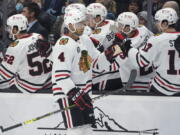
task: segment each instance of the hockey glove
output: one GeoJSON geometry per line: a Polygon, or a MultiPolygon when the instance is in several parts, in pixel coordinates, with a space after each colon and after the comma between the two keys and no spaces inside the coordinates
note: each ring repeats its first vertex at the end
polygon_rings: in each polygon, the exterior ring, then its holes
{"type": "Polygon", "coordinates": [[[125,34],[121,33],[116,33],[115,36],[115,40],[114,38],[113,44],[117,44],[120,45],[123,41],[123,40],[127,38],[127,36],[125,34]]]}
{"type": "Polygon", "coordinates": [[[73,101],[75,105],[76,103],[77,107],[79,107],[80,110],[83,110],[87,107],[92,109],[93,107],[91,101],[91,99],[87,93],[83,93],[85,92],[79,88],[73,88],[73,89],[69,91],[67,95],[69,99],[73,101]]]}
{"type": "Polygon", "coordinates": [[[179,52],[180,55],[180,36],[177,36],[179,37],[175,40],[174,45],[175,49],[179,52]]]}
{"type": "Polygon", "coordinates": [[[131,45],[131,39],[130,41],[124,33],[116,33],[115,40],[113,44],[115,44],[119,45],[119,46],[121,49],[124,55],[124,56],[128,56],[129,49],[132,48],[131,45]]]}
{"type": "Polygon", "coordinates": [[[116,57],[115,52],[115,45],[108,47],[104,52],[107,60],[111,63],[113,63],[116,57]]]}
{"type": "Polygon", "coordinates": [[[52,46],[50,44],[47,40],[38,39],[36,43],[36,47],[41,57],[48,57],[52,51],[52,46]]]}

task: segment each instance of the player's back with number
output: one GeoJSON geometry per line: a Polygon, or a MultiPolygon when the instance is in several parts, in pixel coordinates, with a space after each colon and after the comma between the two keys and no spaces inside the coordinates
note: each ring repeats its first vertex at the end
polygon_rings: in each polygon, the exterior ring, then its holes
{"type": "Polygon", "coordinates": [[[180,55],[174,46],[174,42],[180,34],[180,32],[178,33],[164,33],[158,36],[152,37],[149,41],[145,50],[144,48],[142,51],[145,57],[146,58],[151,61],[152,59],[153,63],[153,64],[156,69],[156,74],[154,78],[152,83],[158,90],[162,90],[163,89],[162,93],[166,93],[166,95],[170,95],[180,90],[180,83],[179,85],[180,79],[180,55]]]}
{"type": "Polygon", "coordinates": [[[1,67],[0,65],[1,76],[6,80],[12,80],[8,82],[10,86],[15,85],[16,85],[17,88],[21,90],[25,90],[31,92],[35,92],[40,89],[45,87],[51,84],[51,78],[50,80],[51,72],[51,66],[52,68],[50,61],[45,58],[46,57],[41,57],[37,51],[36,46],[36,42],[41,36],[38,34],[32,33],[34,34],[26,34],[19,39],[16,40],[12,43],[10,45],[7,49],[7,51],[5,55],[5,59],[2,62],[1,67]]]}

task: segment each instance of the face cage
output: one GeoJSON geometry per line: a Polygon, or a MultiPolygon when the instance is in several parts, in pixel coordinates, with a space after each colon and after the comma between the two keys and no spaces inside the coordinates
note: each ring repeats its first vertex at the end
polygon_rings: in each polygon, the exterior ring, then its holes
{"type": "Polygon", "coordinates": [[[95,17],[92,15],[88,14],[86,15],[87,17],[87,21],[92,22],[95,24],[95,30],[101,22],[103,22],[104,19],[101,15],[101,21],[97,22],[99,23],[95,22],[95,17]]]}
{"type": "Polygon", "coordinates": [[[122,30],[119,32],[122,32],[126,34],[127,35],[132,32],[135,28],[133,28],[129,25],[125,24],[127,25],[119,23],[117,24],[118,32],[120,28],[122,30]],[[130,30],[128,32],[124,31],[124,30],[126,26],[129,26],[130,30]]]}
{"type": "Polygon", "coordinates": [[[75,24],[72,24],[74,28],[74,31],[69,28],[69,25],[68,27],[69,31],[79,36],[77,33],[77,29],[81,29],[85,27],[86,26],[85,21],[80,22],[75,24]]]}
{"type": "Polygon", "coordinates": [[[169,24],[168,20],[164,20],[158,21],[160,20],[155,20],[155,24],[159,26],[158,30],[159,28],[162,32],[163,28],[162,27],[162,22],[165,21],[167,21],[168,22],[168,26],[176,23],[170,23],[169,24]]]}
{"type": "Polygon", "coordinates": [[[17,29],[17,31],[14,35],[13,31],[15,28],[15,26],[11,27],[11,26],[6,25],[5,29],[9,34],[9,38],[13,40],[16,40],[16,37],[14,37],[18,34],[19,34],[20,31],[17,29]]]}

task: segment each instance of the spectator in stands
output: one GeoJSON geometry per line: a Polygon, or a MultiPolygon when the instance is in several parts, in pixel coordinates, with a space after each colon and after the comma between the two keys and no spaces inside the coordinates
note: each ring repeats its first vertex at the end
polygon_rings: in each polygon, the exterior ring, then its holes
{"type": "MultiPolygon", "coordinates": [[[[162,8],[172,8],[176,11],[178,16],[180,17],[180,11],[179,4],[175,1],[169,1],[165,2],[162,8]]],[[[177,31],[180,31],[180,18],[177,22],[175,27],[177,31]]]]}
{"type": "Polygon", "coordinates": [[[3,21],[2,16],[3,18],[3,14],[0,10],[0,40],[2,37],[2,33],[3,21]]]}
{"type": "Polygon", "coordinates": [[[139,23],[141,25],[143,25],[147,27],[147,22],[148,20],[147,15],[147,11],[142,11],[138,13],[139,23]]]}
{"type": "Polygon", "coordinates": [[[2,39],[2,28],[3,24],[2,19],[0,16],[0,39],[2,39]]]}
{"type": "Polygon", "coordinates": [[[177,13],[179,17],[180,15],[180,11],[178,3],[175,1],[169,1],[165,2],[162,8],[173,8],[177,13]]]}
{"type": "MultiPolygon", "coordinates": [[[[165,0],[152,0],[152,15],[154,16],[157,10],[161,9],[163,4],[165,0]]],[[[147,0],[145,0],[143,3],[143,10],[147,10],[147,0]]]]}
{"type": "Polygon", "coordinates": [[[65,0],[45,0],[44,5],[45,7],[45,11],[51,15],[55,17],[56,17],[61,14],[61,10],[65,2],[65,0]]]}
{"type": "Polygon", "coordinates": [[[48,30],[48,34],[49,33],[52,26],[56,20],[56,18],[51,15],[43,10],[42,11],[43,7],[43,1],[41,0],[33,0],[31,1],[37,3],[41,10],[41,11],[38,18],[39,23],[48,30]]]}
{"type": "Polygon", "coordinates": [[[26,4],[25,4],[22,12],[24,16],[25,15],[27,17],[28,21],[28,27],[27,32],[30,33],[37,33],[43,35],[44,38],[48,38],[48,32],[46,28],[45,28],[39,23],[38,18],[41,11],[37,3],[31,2],[26,4]]]}
{"type": "Polygon", "coordinates": [[[17,0],[16,3],[16,7],[15,5],[16,11],[17,13],[21,13],[23,9],[25,3],[30,2],[32,1],[30,0],[17,0]]]}
{"type": "Polygon", "coordinates": [[[148,18],[147,13],[147,11],[142,11],[137,14],[139,19],[139,24],[142,25],[146,26],[148,29],[148,21],[151,21],[153,25],[152,24],[152,29],[150,30],[154,33],[157,33],[158,32],[156,27],[155,24],[153,17],[152,15],[151,18],[148,18]]]}
{"type": "Polygon", "coordinates": [[[31,1],[37,3],[40,8],[42,8],[43,2],[42,0],[33,0],[31,1]]]}
{"type": "Polygon", "coordinates": [[[16,10],[17,13],[21,13],[23,9],[23,4],[25,0],[17,0],[16,7],[15,6],[16,10]]]}
{"type": "Polygon", "coordinates": [[[130,12],[132,12],[136,14],[142,10],[142,1],[140,0],[130,0],[127,10],[130,12]]]}
{"type": "Polygon", "coordinates": [[[115,20],[117,12],[115,11],[117,10],[116,7],[116,2],[113,0],[97,0],[94,2],[99,3],[100,3],[104,5],[107,9],[108,13],[106,19],[108,19],[115,20]]]}

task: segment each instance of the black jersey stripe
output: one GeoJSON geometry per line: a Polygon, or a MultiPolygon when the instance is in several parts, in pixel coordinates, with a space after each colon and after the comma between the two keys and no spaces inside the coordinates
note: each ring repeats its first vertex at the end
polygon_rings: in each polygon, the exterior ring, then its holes
{"type": "Polygon", "coordinates": [[[4,77],[4,76],[0,74],[1,77],[5,80],[10,80],[4,77]]]}
{"type": "MultiPolygon", "coordinates": [[[[150,83],[148,82],[142,82],[134,81],[134,84],[145,84],[146,85],[150,83]]],[[[123,84],[126,84],[124,81],[123,84]]]]}
{"type": "Polygon", "coordinates": [[[21,88],[25,88],[24,89],[32,92],[33,93],[42,88],[43,86],[36,87],[31,85],[26,84],[23,82],[17,79],[16,78],[16,82],[17,82],[20,87],[21,85],[21,88]]]}
{"type": "Polygon", "coordinates": [[[140,56],[143,60],[144,61],[148,64],[150,63],[144,56],[140,54],[140,56]]]}
{"type": "Polygon", "coordinates": [[[168,84],[171,85],[173,85],[177,87],[180,87],[180,85],[179,84],[175,84],[170,82],[161,76],[160,73],[156,72],[158,76],[159,77],[168,84]]]}
{"type": "MultiPolygon", "coordinates": [[[[39,87],[40,85],[40,87],[46,84],[44,83],[40,84],[36,84],[28,81],[21,78],[19,77],[21,76],[17,75],[17,79],[23,82],[23,83],[27,83],[26,84],[39,87]]],[[[50,81],[51,77],[50,77],[44,82],[46,82],[50,81]]]]}
{"type": "Polygon", "coordinates": [[[54,97],[55,96],[60,95],[64,95],[64,93],[62,92],[55,92],[57,93],[53,92],[54,97]]]}
{"type": "Polygon", "coordinates": [[[88,80],[86,83],[82,84],[76,84],[76,86],[85,86],[89,84],[90,83],[92,83],[92,80],[88,80]]]}
{"type": "Polygon", "coordinates": [[[168,91],[169,92],[175,92],[173,91],[172,91],[161,85],[155,80],[157,79],[154,79],[154,82],[160,87],[164,90],[168,91]]]}
{"type": "Polygon", "coordinates": [[[35,91],[33,92],[28,89],[27,89],[22,86],[20,86],[22,85],[17,82],[17,85],[22,89],[30,93],[35,93],[35,91]]]}
{"type": "Polygon", "coordinates": [[[3,64],[1,64],[1,67],[7,72],[13,76],[15,74],[9,70],[5,67],[4,68],[3,64]]]}
{"type": "Polygon", "coordinates": [[[64,72],[71,73],[71,71],[67,70],[56,70],[55,73],[60,73],[64,72]]]}
{"type": "Polygon", "coordinates": [[[64,80],[70,78],[68,75],[67,77],[56,79],[56,82],[64,80]]]}
{"type": "Polygon", "coordinates": [[[139,67],[141,67],[138,55],[140,54],[138,52],[136,55],[136,61],[139,67]]]}
{"type": "Polygon", "coordinates": [[[110,74],[119,73],[119,70],[115,70],[117,71],[107,72],[103,73],[92,78],[102,77],[101,76],[110,74]]]}

